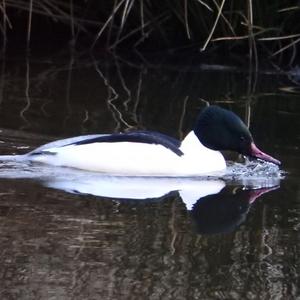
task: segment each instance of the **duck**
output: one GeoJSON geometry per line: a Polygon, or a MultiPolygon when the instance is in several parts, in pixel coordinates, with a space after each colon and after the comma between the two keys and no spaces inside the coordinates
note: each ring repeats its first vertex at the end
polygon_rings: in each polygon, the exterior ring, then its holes
{"type": "Polygon", "coordinates": [[[10,160],[34,163],[38,163],[62,167],[66,167],[120,176],[181,176],[185,177],[207,175],[225,172],[226,168],[226,160],[220,151],[227,150],[234,151],[242,155],[280,165],[280,161],[263,152],[256,146],[249,130],[242,120],[234,112],[215,105],[210,105],[202,110],[197,117],[194,127],[182,141],[159,132],[140,130],[123,133],[99,134],[86,135],[59,140],[48,143],[22,155],[6,155],[0,156],[0,161],[10,160]]]}

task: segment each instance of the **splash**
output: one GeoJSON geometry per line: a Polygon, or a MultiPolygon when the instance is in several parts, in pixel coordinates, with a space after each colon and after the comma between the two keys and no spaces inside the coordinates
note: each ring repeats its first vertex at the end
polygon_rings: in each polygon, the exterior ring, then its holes
{"type": "Polygon", "coordinates": [[[286,172],[282,171],[277,165],[265,161],[257,160],[249,161],[251,160],[246,159],[245,163],[229,162],[227,163],[227,167],[226,174],[222,178],[228,183],[237,184],[241,184],[246,187],[257,188],[269,187],[279,185],[281,180],[286,176],[286,172]]]}

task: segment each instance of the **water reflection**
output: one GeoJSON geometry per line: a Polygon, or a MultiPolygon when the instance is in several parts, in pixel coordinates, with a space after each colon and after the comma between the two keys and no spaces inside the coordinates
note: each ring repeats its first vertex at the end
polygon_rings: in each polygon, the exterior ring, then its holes
{"type": "Polygon", "coordinates": [[[292,272],[281,274],[280,281],[273,272],[267,269],[268,260],[254,254],[264,252],[262,241],[273,250],[277,245],[255,220],[258,216],[258,212],[251,216],[250,224],[236,232],[227,233],[242,222],[255,198],[267,190],[246,191],[225,187],[220,193],[207,195],[197,200],[188,212],[179,193],[165,195],[157,199],[126,200],[88,195],[67,193],[53,188],[47,189],[38,184],[36,180],[16,179],[12,190],[11,180],[0,179],[1,220],[0,245],[2,264],[0,275],[3,280],[0,291],[8,297],[22,299],[40,298],[73,299],[93,298],[108,299],[147,299],[151,298],[192,299],[214,298],[215,293],[221,291],[224,298],[240,297],[250,289],[252,297],[260,297],[261,293],[285,295],[285,290],[271,285],[265,286],[265,278],[290,285],[290,276],[294,276],[292,272]],[[199,230],[206,233],[228,232],[218,237],[202,235],[194,231],[196,221],[199,230]],[[255,287],[243,281],[244,276],[255,283],[255,287]],[[261,277],[261,285],[257,279],[261,277]]]}
{"type": "MultiPolygon", "coordinates": [[[[222,66],[216,71],[215,66],[191,61],[184,68],[169,62],[165,64],[126,60],[116,56],[93,60],[88,56],[79,60],[71,56],[61,64],[61,58],[48,58],[37,60],[28,58],[24,61],[16,60],[1,60],[0,107],[1,126],[11,128],[63,136],[69,136],[90,133],[119,131],[134,127],[152,129],[181,137],[190,128],[198,109],[204,105],[202,99],[228,107],[239,113],[258,135],[269,136],[274,141],[284,129],[278,123],[299,124],[298,117],[293,113],[299,111],[298,101],[294,101],[298,95],[288,90],[295,88],[295,82],[282,72],[266,70],[258,74],[257,83],[254,88],[246,69],[222,66]],[[265,131],[255,130],[262,126],[263,118],[271,121],[264,123],[265,131]],[[9,116],[14,115],[13,123],[9,116]]],[[[295,125],[286,134],[287,139],[297,133],[295,125]]]]}
{"type": "MultiPolygon", "coordinates": [[[[152,178],[132,177],[96,176],[84,176],[79,180],[76,178],[59,178],[59,176],[45,179],[40,182],[48,187],[64,190],[64,191],[79,194],[87,194],[110,198],[125,202],[129,200],[139,200],[144,203],[156,201],[162,201],[166,198],[177,194],[185,205],[197,226],[197,232],[206,234],[230,232],[237,228],[245,220],[250,208],[254,201],[264,194],[279,188],[280,181],[278,178],[268,181],[269,187],[260,187],[258,181],[252,188],[248,185],[247,187],[234,185],[227,187],[225,181],[221,180],[200,178],[152,178]]],[[[266,184],[263,180],[260,185],[265,186],[266,184]]]]}
{"type": "Polygon", "coordinates": [[[224,190],[220,193],[215,195],[209,195],[198,200],[193,207],[191,213],[196,224],[198,232],[206,234],[225,233],[231,232],[234,230],[245,221],[250,208],[254,201],[262,195],[278,188],[276,186],[272,188],[264,188],[252,190],[245,190],[242,188],[234,187],[232,191],[224,190]]]}
{"type": "Polygon", "coordinates": [[[189,210],[191,215],[199,233],[212,234],[230,232],[237,228],[239,225],[245,221],[250,208],[254,201],[264,194],[279,188],[279,180],[273,180],[271,187],[258,188],[254,189],[237,186],[226,186],[225,182],[221,180],[207,180],[199,178],[130,178],[122,177],[102,176],[92,180],[87,178],[83,180],[77,181],[73,179],[60,179],[57,177],[41,181],[45,186],[79,194],[88,194],[100,196],[126,202],[130,199],[141,200],[145,203],[155,201],[162,201],[171,195],[179,195],[187,210],[189,210]]]}

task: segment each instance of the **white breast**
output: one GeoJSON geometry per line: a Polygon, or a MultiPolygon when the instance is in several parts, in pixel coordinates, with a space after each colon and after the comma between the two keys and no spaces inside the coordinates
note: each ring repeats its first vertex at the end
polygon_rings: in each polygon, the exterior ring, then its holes
{"type": "Polygon", "coordinates": [[[210,174],[210,173],[222,171],[226,169],[226,164],[225,160],[223,156],[219,151],[215,151],[208,148],[201,144],[201,143],[192,130],[185,138],[182,142],[180,149],[184,154],[182,162],[183,168],[187,168],[191,173],[196,174],[210,174]]]}

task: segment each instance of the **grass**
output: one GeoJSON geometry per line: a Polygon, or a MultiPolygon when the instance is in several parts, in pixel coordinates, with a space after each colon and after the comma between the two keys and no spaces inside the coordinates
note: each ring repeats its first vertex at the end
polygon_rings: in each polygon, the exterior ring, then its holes
{"type": "Polygon", "coordinates": [[[37,30],[50,23],[56,26],[56,30],[67,29],[66,40],[72,39],[74,45],[81,45],[83,40],[86,48],[94,49],[100,47],[112,51],[120,48],[144,50],[152,50],[192,48],[204,52],[222,48],[242,54],[247,52],[257,68],[258,51],[271,58],[279,59],[285,54],[290,57],[290,64],[294,62],[300,40],[300,25],[299,21],[300,6],[295,5],[293,1],[257,1],[249,0],[245,1],[231,0],[187,0],[177,1],[165,0],[161,1],[147,0],[118,0],[104,1],[88,0],[84,1],[68,0],[0,0],[0,12],[2,19],[0,26],[4,48],[10,36],[19,34],[15,28],[21,27],[26,28],[26,43],[30,46],[33,35],[38,35],[38,39],[49,38],[37,30]]]}

